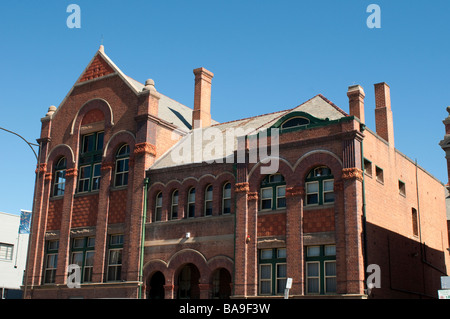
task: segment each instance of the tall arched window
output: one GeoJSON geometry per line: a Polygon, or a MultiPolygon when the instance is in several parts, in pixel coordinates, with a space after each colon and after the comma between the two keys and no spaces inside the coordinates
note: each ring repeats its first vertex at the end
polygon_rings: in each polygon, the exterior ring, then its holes
{"type": "Polygon", "coordinates": [[[174,190],[172,194],[171,209],[171,219],[177,219],[178,217],[178,190],[174,190]]]}
{"type": "Polygon", "coordinates": [[[162,192],[159,192],[156,197],[155,204],[155,212],[154,221],[161,221],[162,213],[162,192]]]}
{"type": "Polygon", "coordinates": [[[128,183],[129,161],[130,149],[128,145],[124,143],[119,149],[116,155],[115,176],[115,185],[116,187],[120,186],[124,186],[128,183]]]}
{"type": "Polygon", "coordinates": [[[55,176],[54,181],[53,196],[60,196],[64,195],[65,187],[65,183],[66,177],[65,179],[66,171],[66,158],[62,157],[57,163],[55,166],[55,176]]]}
{"type": "Polygon", "coordinates": [[[309,172],[305,181],[306,183],[306,205],[321,205],[334,202],[334,178],[329,168],[325,166],[320,166],[313,169],[309,172]]]}
{"type": "Polygon", "coordinates": [[[228,183],[225,183],[223,187],[222,200],[222,214],[229,214],[231,211],[231,183],[227,182],[228,183]]]}
{"type": "Polygon", "coordinates": [[[80,140],[81,144],[80,147],[78,181],[78,191],[79,193],[99,190],[100,186],[101,164],[103,145],[104,134],[103,130],[98,132],[82,135],[80,140]]]}
{"type": "Polygon", "coordinates": [[[187,216],[188,218],[193,217],[195,217],[195,188],[191,188],[188,193],[187,208],[187,216]]]}
{"type": "Polygon", "coordinates": [[[208,185],[205,190],[205,191],[204,212],[205,216],[210,216],[212,215],[213,207],[213,187],[212,185],[208,185]]]}
{"type": "Polygon", "coordinates": [[[276,173],[278,174],[267,175],[263,180],[261,184],[261,196],[260,210],[271,210],[282,209],[286,207],[285,193],[285,189],[286,185],[283,175],[276,173]]]}

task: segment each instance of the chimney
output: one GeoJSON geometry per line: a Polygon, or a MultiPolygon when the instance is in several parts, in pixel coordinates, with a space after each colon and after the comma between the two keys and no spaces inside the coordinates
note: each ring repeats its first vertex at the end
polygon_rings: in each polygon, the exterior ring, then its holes
{"type": "Polygon", "coordinates": [[[376,106],[375,111],[376,133],[388,142],[390,146],[394,147],[394,138],[393,117],[391,108],[390,91],[390,87],[386,83],[382,82],[374,85],[375,89],[375,102],[376,106]]]}
{"type": "Polygon", "coordinates": [[[213,73],[209,71],[204,68],[198,68],[193,70],[195,77],[194,109],[192,115],[192,128],[194,129],[202,127],[207,127],[211,125],[211,116],[210,112],[211,96],[211,81],[214,75],[213,73]]]}
{"type": "Polygon", "coordinates": [[[359,85],[352,85],[354,86],[349,86],[348,89],[347,95],[349,99],[349,112],[351,116],[355,116],[356,117],[363,123],[365,122],[364,111],[364,102],[365,94],[363,88],[359,85]]]}

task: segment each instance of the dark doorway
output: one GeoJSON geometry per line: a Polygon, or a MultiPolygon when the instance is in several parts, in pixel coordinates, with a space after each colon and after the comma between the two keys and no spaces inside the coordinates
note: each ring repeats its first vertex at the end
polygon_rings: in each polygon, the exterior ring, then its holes
{"type": "Polygon", "coordinates": [[[165,279],[164,275],[160,272],[159,271],[155,273],[154,273],[151,278],[149,284],[148,298],[151,299],[164,299],[165,294],[164,289],[165,279]]]}
{"type": "Polygon", "coordinates": [[[177,295],[177,299],[199,299],[200,295],[199,285],[199,281],[200,275],[198,269],[195,265],[191,264],[186,264],[188,265],[183,266],[178,275],[177,281],[178,289],[177,295]]]}
{"type": "Polygon", "coordinates": [[[215,299],[229,299],[231,294],[231,276],[229,272],[229,271],[224,268],[220,268],[216,270],[215,270],[212,275],[212,297],[215,299]]]}

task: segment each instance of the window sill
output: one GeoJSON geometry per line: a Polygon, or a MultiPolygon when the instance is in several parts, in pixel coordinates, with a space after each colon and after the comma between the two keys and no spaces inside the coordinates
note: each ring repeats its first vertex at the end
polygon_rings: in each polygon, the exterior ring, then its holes
{"type": "Polygon", "coordinates": [[[97,195],[101,192],[98,190],[93,191],[87,192],[75,193],[73,197],[75,198],[79,197],[95,195],[97,195]]]}

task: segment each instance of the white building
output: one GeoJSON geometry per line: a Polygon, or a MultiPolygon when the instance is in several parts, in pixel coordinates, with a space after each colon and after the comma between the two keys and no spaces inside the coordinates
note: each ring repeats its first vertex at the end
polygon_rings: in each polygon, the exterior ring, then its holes
{"type": "Polygon", "coordinates": [[[16,215],[0,212],[0,296],[2,299],[7,298],[21,298],[22,294],[21,289],[26,262],[29,234],[19,234],[20,219],[20,215],[16,215]]]}

